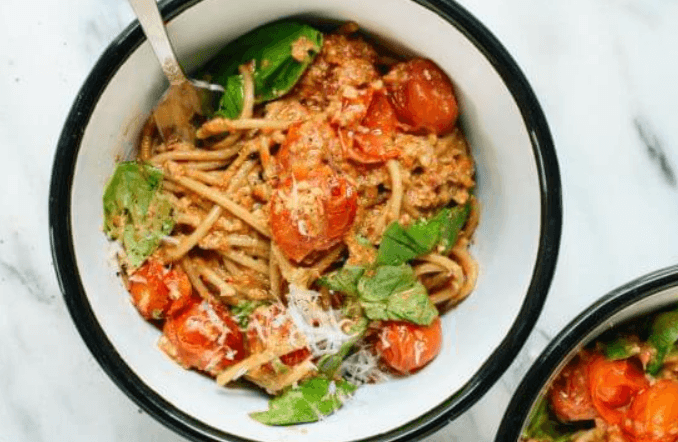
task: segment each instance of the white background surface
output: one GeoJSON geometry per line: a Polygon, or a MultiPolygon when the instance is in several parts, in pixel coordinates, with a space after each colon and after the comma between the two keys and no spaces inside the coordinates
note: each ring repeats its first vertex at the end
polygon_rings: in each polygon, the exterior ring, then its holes
{"type": "MultiPolygon", "coordinates": [[[[678,42],[678,4],[668,0],[512,0],[464,0],[460,3],[481,20],[504,44],[532,84],[546,114],[555,142],[562,174],[564,213],[563,234],[559,263],[549,296],[537,326],[520,354],[504,376],[470,411],[426,441],[492,441],[502,413],[521,377],[551,337],[585,307],[611,289],[642,274],[678,262],[678,200],[677,196],[678,122],[678,58],[674,55],[678,42]]],[[[79,441],[179,442],[183,440],[144,413],[116,388],[92,358],[71,322],[56,281],[50,254],[47,221],[47,201],[52,159],[62,124],[80,86],[105,47],[132,19],[132,12],[125,0],[45,0],[39,3],[20,0],[4,0],[0,6],[0,135],[3,155],[0,170],[5,184],[0,199],[0,442],[79,441]]]]}

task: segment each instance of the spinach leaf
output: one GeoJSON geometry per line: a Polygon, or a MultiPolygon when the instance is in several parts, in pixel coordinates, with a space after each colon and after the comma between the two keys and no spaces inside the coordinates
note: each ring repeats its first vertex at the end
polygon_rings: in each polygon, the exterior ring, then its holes
{"type": "Polygon", "coordinates": [[[128,261],[132,266],[137,267],[151,254],[156,250],[159,245],[161,237],[170,234],[174,225],[174,220],[171,215],[172,209],[171,203],[159,194],[162,183],[163,173],[149,165],[133,162],[121,162],[118,166],[106,186],[103,197],[104,219],[104,230],[111,239],[120,239],[126,252],[128,261]]]}
{"type": "Polygon", "coordinates": [[[543,396],[535,405],[528,418],[528,425],[523,432],[523,438],[544,442],[568,442],[572,440],[576,434],[564,431],[560,428],[560,424],[549,415],[547,402],[543,396]]]}
{"type": "Polygon", "coordinates": [[[323,38],[322,33],[307,25],[288,21],[280,21],[260,27],[240,37],[223,48],[205,67],[205,72],[211,76],[211,80],[224,86],[226,90],[222,103],[222,107],[217,114],[234,119],[240,112],[234,110],[242,108],[243,95],[242,88],[242,78],[238,73],[238,66],[254,60],[255,103],[259,103],[279,98],[291,90],[322,47],[323,38]]]}
{"type": "Polygon", "coordinates": [[[336,381],[320,377],[304,380],[298,387],[288,390],[281,395],[270,400],[268,411],[250,413],[251,418],[268,425],[287,425],[319,421],[321,417],[330,415],[341,407],[343,403],[358,387],[344,380],[336,381]]]}
{"type": "Polygon", "coordinates": [[[442,248],[443,253],[449,251],[455,244],[459,233],[466,221],[470,210],[470,204],[442,209],[437,215],[430,219],[416,222],[406,228],[395,222],[391,223],[385,231],[379,248],[376,263],[384,265],[398,265],[430,252],[439,244],[442,248]]]}
{"type": "Polygon", "coordinates": [[[320,285],[327,287],[332,290],[344,293],[351,296],[357,296],[357,283],[365,271],[365,267],[359,266],[348,266],[348,265],[328,274],[317,281],[320,285]]]}
{"type": "Polygon", "coordinates": [[[359,299],[367,318],[374,320],[402,320],[421,325],[429,325],[438,315],[437,310],[429,298],[426,289],[417,279],[412,268],[408,265],[377,267],[374,271],[362,276],[358,283],[357,290],[359,299]]]}
{"type": "Polygon", "coordinates": [[[607,359],[612,360],[621,360],[629,358],[640,353],[640,347],[635,343],[624,337],[621,337],[610,342],[604,344],[604,353],[607,359]]]}
{"type": "Polygon", "coordinates": [[[653,321],[650,335],[647,342],[654,347],[656,352],[648,364],[646,371],[652,375],[656,375],[660,371],[667,353],[671,350],[678,339],[678,311],[672,311],[658,314],[653,321]]]}

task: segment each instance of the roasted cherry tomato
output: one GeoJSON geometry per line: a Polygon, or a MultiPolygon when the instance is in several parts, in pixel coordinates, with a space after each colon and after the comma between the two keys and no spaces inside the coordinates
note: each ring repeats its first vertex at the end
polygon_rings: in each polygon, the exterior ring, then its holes
{"type": "Polygon", "coordinates": [[[592,402],[588,386],[587,369],[590,358],[589,354],[584,354],[569,363],[562,371],[553,384],[549,392],[549,397],[552,408],[560,421],[564,422],[568,422],[594,419],[598,414],[592,402]]]}
{"type": "Polygon", "coordinates": [[[167,269],[157,261],[149,260],[138,269],[129,279],[129,289],[133,303],[142,316],[147,319],[163,319],[169,311],[179,307],[191,296],[192,288],[187,276],[180,268],[167,269]]]}
{"type": "Polygon", "coordinates": [[[168,317],[164,325],[163,334],[166,339],[165,345],[160,345],[165,352],[183,366],[187,368],[194,368],[215,375],[246,357],[243,338],[237,324],[223,306],[209,303],[197,298],[193,298],[183,309],[168,317]]]}
{"type": "MultiPolygon", "coordinates": [[[[250,319],[246,333],[247,343],[250,353],[258,353],[269,347],[288,343],[294,326],[291,319],[282,317],[280,310],[276,305],[265,307],[261,307],[255,311],[250,319]]],[[[281,362],[286,365],[291,366],[297,365],[310,357],[311,353],[307,346],[290,352],[280,357],[281,362]]]]}
{"type": "Polygon", "coordinates": [[[641,369],[630,360],[609,360],[599,354],[591,360],[588,369],[589,390],[594,407],[605,421],[612,425],[621,424],[626,408],[637,394],[648,387],[649,383],[641,369]]]}
{"type": "Polygon", "coordinates": [[[411,126],[413,130],[423,130],[439,134],[444,134],[452,130],[458,116],[458,106],[450,79],[439,67],[430,60],[422,59],[415,59],[397,64],[384,78],[392,102],[399,120],[411,126]]]}
{"type": "Polygon", "coordinates": [[[282,175],[292,172],[298,174],[302,174],[321,166],[326,156],[334,150],[339,151],[339,143],[337,135],[333,128],[326,122],[321,123],[312,120],[292,125],[289,129],[284,142],[275,157],[282,175]]]}
{"type": "Polygon", "coordinates": [[[270,222],[273,238],[287,257],[297,262],[301,261],[312,252],[325,250],[337,244],[353,224],[357,208],[357,196],[354,185],[344,177],[340,176],[327,166],[322,166],[304,173],[295,173],[282,180],[273,193],[271,199],[270,222]]]}
{"type": "Polygon", "coordinates": [[[423,326],[403,321],[385,321],[375,348],[385,363],[394,370],[402,374],[409,374],[423,367],[436,357],[441,348],[442,340],[442,331],[440,318],[438,316],[429,326],[423,326]]]}
{"type": "Polygon", "coordinates": [[[634,399],[622,427],[624,432],[631,436],[634,442],[675,442],[678,438],[678,382],[671,380],[666,379],[658,381],[653,385],[637,395],[634,399]]]}
{"type": "Polygon", "coordinates": [[[361,163],[378,163],[398,156],[399,152],[394,145],[394,136],[398,122],[393,108],[383,92],[377,91],[373,95],[365,116],[358,125],[347,131],[342,132],[342,143],[346,156],[361,163]]]}

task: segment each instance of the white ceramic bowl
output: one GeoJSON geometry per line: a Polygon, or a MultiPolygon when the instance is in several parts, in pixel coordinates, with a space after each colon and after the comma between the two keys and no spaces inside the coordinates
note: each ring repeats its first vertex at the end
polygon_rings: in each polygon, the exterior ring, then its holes
{"type": "Polygon", "coordinates": [[[654,272],[636,279],[612,291],[587,308],[567,325],[549,344],[534,363],[515,392],[502,420],[496,436],[496,442],[516,442],[528,424],[528,417],[534,405],[546,392],[551,383],[570,360],[585,347],[605,332],[612,330],[624,323],[675,305],[678,301],[678,266],[672,266],[654,272]]]}
{"type": "Polygon", "coordinates": [[[293,427],[267,427],[247,417],[248,412],[267,408],[265,396],[253,390],[220,389],[212,380],[174,364],[156,348],[159,331],[141,319],[132,306],[110,260],[110,246],[102,232],[102,192],[118,158],[129,155],[145,118],[167,85],[156,60],[136,21],[124,31],[101,56],[77,97],[63,131],[55,157],[50,198],[50,224],[55,267],[73,320],[96,359],[122,390],[157,419],[186,436],[198,440],[315,441],[412,440],[436,430],[468,408],[497,380],[518,352],[539,314],[553,274],[559,244],[562,212],[558,166],[549,131],[537,100],[523,75],[500,43],[478,22],[457,4],[436,0],[294,0],[250,0],[244,3],[224,0],[177,0],[164,3],[162,10],[179,56],[188,72],[200,65],[228,41],[262,24],[284,17],[297,16],[315,21],[354,21],[386,46],[432,59],[453,78],[461,109],[461,120],[477,162],[477,194],[482,206],[481,222],[472,251],[481,265],[477,289],[461,306],[443,317],[444,345],[440,355],[419,374],[386,383],[362,387],[343,409],[319,423],[293,427]]]}

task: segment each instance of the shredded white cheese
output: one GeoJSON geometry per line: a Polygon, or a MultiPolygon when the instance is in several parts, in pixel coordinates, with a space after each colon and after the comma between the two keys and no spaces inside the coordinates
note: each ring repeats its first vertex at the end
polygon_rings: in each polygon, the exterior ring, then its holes
{"type": "Polygon", "coordinates": [[[298,330],[306,339],[310,350],[314,357],[337,353],[342,345],[353,337],[343,331],[341,325],[343,318],[338,310],[331,309],[325,310],[319,305],[320,293],[310,290],[306,290],[291,284],[288,299],[287,315],[291,318],[298,330]]]}

